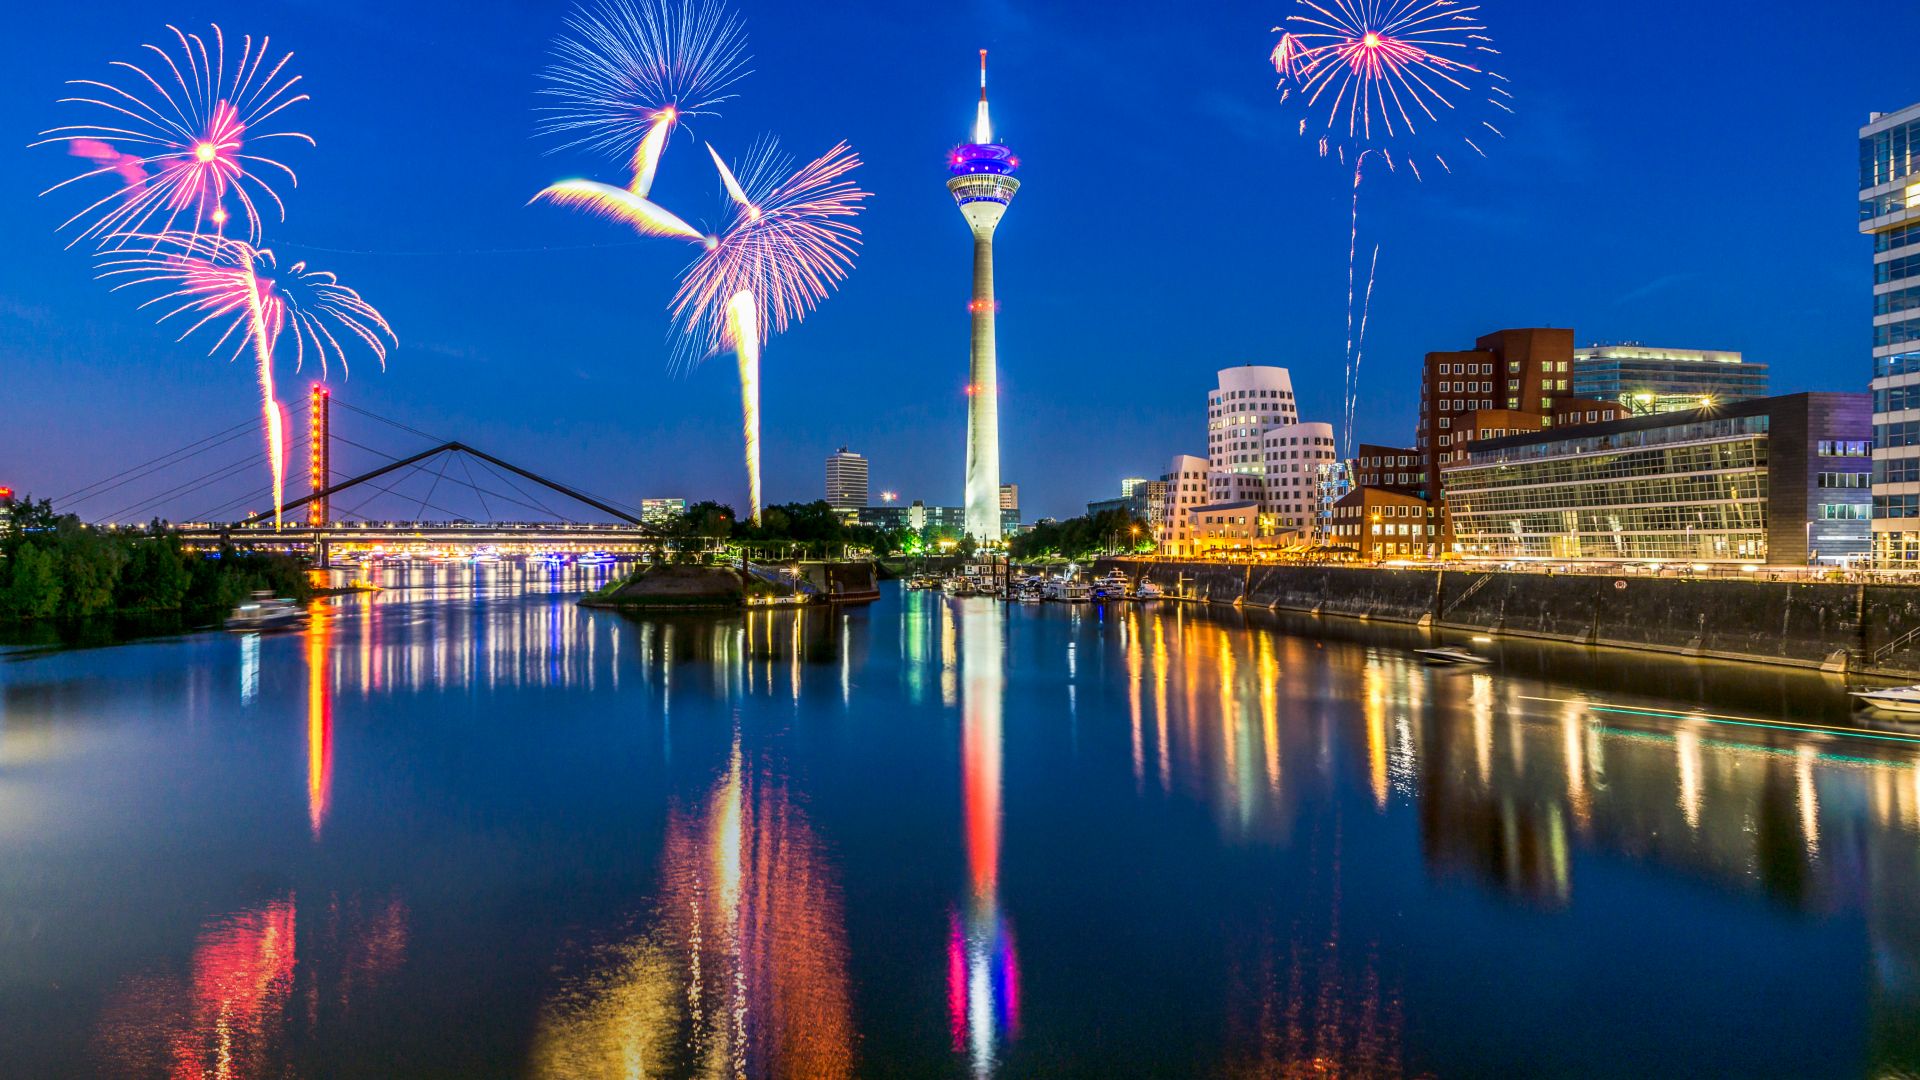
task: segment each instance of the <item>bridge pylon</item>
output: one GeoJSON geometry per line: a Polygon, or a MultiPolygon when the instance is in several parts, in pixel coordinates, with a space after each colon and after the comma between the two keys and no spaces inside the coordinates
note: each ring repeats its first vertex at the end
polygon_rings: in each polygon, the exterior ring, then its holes
{"type": "Polygon", "coordinates": [[[309,461],[310,501],[307,506],[308,525],[315,528],[324,527],[330,520],[329,488],[331,484],[330,407],[330,390],[322,382],[314,382],[311,387],[309,413],[309,461]]]}

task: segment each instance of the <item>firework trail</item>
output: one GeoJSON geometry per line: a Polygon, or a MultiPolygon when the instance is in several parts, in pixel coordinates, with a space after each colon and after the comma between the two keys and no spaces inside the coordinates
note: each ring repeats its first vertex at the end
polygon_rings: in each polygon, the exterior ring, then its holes
{"type": "Polygon", "coordinates": [[[737,355],[741,380],[751,521],[760,520],[759,373],[761,348],[770,336],[800,322],[843,280],[853,264],[860,231],[851,223],[869,194],[846,178],[861,162],[844,142],[794,172],[772,139],[757,143],[739,168],[731,168],[708,146],[732,207],[729,224],[685,271],[672,302],[672,314],[681,331],[682,356],[691,362],[732,349],[737,355]]]}
{"type": "Polygon", "coordinates": [[[1325,122],[1317,136],[1319,154],[1353,164],[1352,224],[1348,265],[1347,426],[1344,455],[1351,455],[1360,357],[1363,353],[1366,319],[1363,311],[1355,334],[1355,304],[1370,302],[1378,258],[1377,244],[1363,296],[1356,284],[1360,193],[1367,156],[1377,153],[1390,171],[1397,169],[1394,146],[1416,179],[1423,179],[1419,159],[1428,155],[1445,172],[1452,172],[1438,145],[1456,139],[1484,157],[1475,135],[1480,130],[1505,137],[1488,118],[1469,130],[1448,130],[1466,105],[1511,115],[1511,96],[1504,77],[1483,67],[1485,57],[1498,55],[1477,5],[1446,0],[1296,0],[1298,10],[1273,30],[1281,35],[1269,58],[1279,76],[1282,102],[1297,98],[1303,111],[1298,132],[1307,137],[1311,122],[1324,112],[1325,122]]]}
{"type": "Polygon", "coordinates": [[[742,23],[715,0],[592,0],[579,6],[566,22],[568,34],[555,41],[555,61],[543,72],[550,85],[540,91],[558,102],[542,108],[541,133],[563,139],[555,150],[583,147],[631,159],[634,173],[630,194],[643,198],[649,195],[663,149],[676,123],[684,118],[711,114],[714,107],[732,98],[728,88],[747,73],[746,39],[742,23]]]}
{"type": "Polygon", "coordinates": [[[300,77],[283,75],[291,53],[269,63],[269,38],[243,37],[231,68],[223,32],[215,24],[210,39],[169,26],[178,48],[173,51],[148,43],[141,62],[113,61],[124,86],[92,79],[71,80],[80,94],[60,100],[93,108],[99,119],[48,129],[33,146],[65,143],[71,155],[87,160],[91,167],[42,193],[105,177],[115,186],[59,226],[80,226],[69,247],[88,240],[104,247],[125,242],[130,237],[170,231],[221,233],[231,217],[230,200],[245,220],[247,241],[257,243],[261,234],[261,207],[269,202],[282,218],[285,210],[267,175],[298,183],[291,169],[279,160],[253,152],[262,141],[283,138],[313,144],[311,136],[277,128],[280,112],[308,98],[293,92],[300,77]]]}
{"type": "Polygon", "coordinates": [[[110,246],[98,256],[99,278],[112,282],[112,291],[130,288],[156,291],[140,308],[161,307],[157,322],[165,324],[177,316],[188,322],[178,341],[201,331],[216,335],[208,354],[215,355],[232,345],[231,359],[253,352],[261,394],[272,482],[276,529],[280,528],[285,474],[284,411],[276,396],[272,361],[283,340],[292,339],[296,371],[313,355],[325,373],[334,359],[346,370],[349,346],[364,346],[384,366],[389,343],[398,341],[380,313],[329,272],[309,269],[303,261],[280,269],[272,252],[240,240],[178,231],[125,237],[134,243],[110,246]]]}

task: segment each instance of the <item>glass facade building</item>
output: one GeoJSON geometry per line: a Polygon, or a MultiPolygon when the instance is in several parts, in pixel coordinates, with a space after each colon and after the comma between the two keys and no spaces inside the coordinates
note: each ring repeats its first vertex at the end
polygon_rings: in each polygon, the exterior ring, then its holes
{"type": "Polygon", "coordinates": [[[1445,470],[1455,552],[1463,557],[1793,565],[1849,563],[1864,557],[1868,548],[1868,396],[1863,394],[1822,393],[1791,395],[1714,408],[1639,417],[1565,430],[1554,429],[1471,445],[1467,462],[1445,470]]]}
{"type": "Polygon", "coordinates": [[[1872,379],[1874,436],[1872,541],[1875,565],[1892,568],[1920,568],[1920,516],[1911,511],[1920,500],[1920,367],[1920,103],[1890,114],[1876,114],[1860,132],[1860,231],[1873,239],[1872,379]]]}
{"type": "Polygon", "coordinates": [[[1629,344],[1591,346],[1574,350],[1572,386],[1576,397],[1620,403],[1632,414],[1684,411],[1717,404],[1722,405],[1768,396],[1768,365],[1746,362],[1739,352],[1663,348],[1629,344]]]}

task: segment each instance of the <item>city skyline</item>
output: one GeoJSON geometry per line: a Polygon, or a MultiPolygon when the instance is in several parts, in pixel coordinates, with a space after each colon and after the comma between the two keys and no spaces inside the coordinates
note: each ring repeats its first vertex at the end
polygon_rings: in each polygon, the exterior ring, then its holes
{"type": "MultiPolygon", "coordinates": [[[[1067,516],[1122,475],[1151,473],[1199,436],[1185,407],[1221,367],[1250,362],[1292,369],[1305,415],[1338,416],[1345,179],[1292,132],[1261,61],[1277,8],[1235,4],[1204,24],[1083,26],[1001,5],[898,14],[864,29],[857,13],[798,13],[746,3],[754,60],[741,103],[694,134],[732,142],[772,128],[800,146],[845,135],[867,156],[875,193],[862,274],[768,365],[767,502],[801,500],[815,488],[820,451],[846,441],[887,463],[888,486],[941,505],[962,501],[952,453],[966,427],[961,337],[967,286],[944,193],[927,191],[925,163],[965,132],[971,102],[953,92],[983,46],[994,51],[996,121],[1041,176],[1002,257],[1002,472],[1027,486],[1028,517],[1067,516]],[[1181,150],[1154,163],[1197,191],[1225,176],[1244,193],[1232,213],[1143,227],[1122,217],[1128,194],[1107,189],[1119,136],[1157,123],[1182,133],[1181,150]],[[1104,70],[1105,57],[1146,48],[1157,62],[1123,79],[1104,70]],[[1145,271],[1120,274],[1121,253],[1145,245],[1145,271]],[[809,109],[781,108],[781,99],[804,87],[809,109]]],[[[286,258],[322,258],[382,305],[402,339],[386,373],[358,370],[335,394],[630,501],[662,489],[739,504],[732,383],[719,365],[684,377],[667,371],[666,315],[654,298],[680,259],[523,203],[525,186],[591,165],[583,155],[544,156],[532,136],[535,77],[565,10],[480,12],[454,26],[359,5],[250,7],[213,3],[160,13],[132,4],[103,4],[105,34],[25,11],[0,115],[22,143],[51,124],[65,78],[92,77],[173,23],[217,22],[295,51],[319,149],[298,159],[299,207],[270,243],[286,258]]],[[[1771,367],[1775,392],[1861,388],[1871,372],[1862,336],[1864,239],[1850,233],[1855,131],[1870,112],[1899,109],[1918,96],[1898,73],[1836,63],[1819,86],[1781,85],[1767,76],[1796,57],[1841,49],[1846,13],[1780,41],[1729,5],[1679,12],[1629,3],[1627,18],[1494,7],[1520,110],[1493,156],[1419,185],[1404,177],[1369,178],[1374,226],[1396,234],[1382,261],[1356,441],[1395,442],[1415,412],[1407,385],[1423,354],[1497,325],[1573,325],[1580,343],[1629,339],[1738,351],[1771,367]],[[1766,235],[1729,232],[1703,213],[1731,163],[1761,180],[1746,196],[1766,235]],[[1583,63],[1666,72],[1659,86],[1590,85],[1553,42],[1581,40],[1583,63]],[[1687,40],[1709,29],[1729,46],[1712,74],[1683,67],[1687,40]],[[1762,115],[1776,138],[1758,147],[1724,119],[1762,115]],[[1695,154],[1714,169],[1622,170],[1618,161],[1684,162],[1695,154]]],[[[12,398],[34,403],[0,431],[0,481],[37,496],[57,495],[249,415],[247,383],[154,332],[144,316],[107,301],[53,230],[67,208],[33,196],[71,170],[58,150],[17,151],[0,232],[14,258],[0,269],[0,351],[12,398]]],[[[719,205],[686,169],[662,181],[685,206],[719,205]]]]}

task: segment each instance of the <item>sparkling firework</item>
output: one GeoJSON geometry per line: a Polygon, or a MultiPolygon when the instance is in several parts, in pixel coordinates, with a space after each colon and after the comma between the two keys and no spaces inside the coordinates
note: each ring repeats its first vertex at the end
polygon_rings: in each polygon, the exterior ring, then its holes
{"type": "Polygon", "coordinates": [[[282,341],[291,338],[297,371],[312,353],[325,373],[333,359],[346,369],[348,348],[358,341],[383,365],[394,333],[379,312],[329,272],[312,270],[302,261],[281,269],[272,252],[242,241],[204,234],[172,232],[131,237],[136,243],[104,251],[99,258],[100,278],[112,282],[112,290],[153,287],[159,291],[139,307],[161,307],[160,324],[178,317],[189,321],[179,341],[201,331],[216,335],[209,352],[215,355],[232,346],[231,360],[252,351],[261,392],[277,529],[282,514],[285,466],[284,411],[276,398],[272,360],[282,341]]]}
{"type": "Polygon", "coordinates": [[[1357,281],[1360,223],[1360,191],[1368,158],[1376,155],[1390,171],[1403,163],[1421,180],[1421,160],[1428,156],[1445,171],[1452,171],[1439,148],[1441,141],[1456,138],[1484,157],[1476,137],[1483,131],[1504,138],[1500,129],[1484,117],[1471,129],[1450,131],[1442,117],[1453,119],[1463,105],[1480,104],[1510,115],[1512,97],[1504,77],[1483,67],[1486,57],[1498,55],[1477,5],[1438,0],[1296,0],[1299,10],[1274,30],[1281,35],[1269,58],[1280,78],[1283,102],[1298,98],[1304,111],[1298,132],[1308,136],[1311,122],[1324,110],[1325,120],[1318,137],[1319,152],[1353,166],[1352,210],[1349,253],[1344,450],[1351,453],[1360,367],[1380,247],[1375,245],[1364,290],[1357,281]]]}
{"type": "Polygon", "coordinates": [[[769,336],[803,320],[852,268],[859,232],[852,222],[868,194],[846,178],[860,163],[858,156],[843,142],[794,173],[770,138],[757,145],[740,168],[732,169],[708,146],[732,205],[730,224],[684,273],[671,307],[682,332],[684,355],[696,359],[732,349],[738,358],[741,379],[751,521],[760,520],[759,401],[760,350],[769,336]]]}
{"type": "MultiPolygon", "coordinates": [[[[1418,133],[1423,125],[1439,126],[1441,114],[1455,110],[1456,102],[1479,101],[1511,114],[1505,78],[1480,66],[1485,56],[1498,55],[1476,5],[1462,5],[1452,0],[1331,0],[1329,7],[1311,0],[1298,0],[1304,11],[1288,16],[1270,58],[1281,79],[1283,101],[1298,94],[1308,115],[1300,120],[1300,132],[1307,135],[1311,115],[1326,109],[1321,153],[1337,145],[1344,161],[1346,144],[1378,147],[1391,165],[1391,152],[1380,144],[1418,133]]],[[[1470,131],[1459,136],[1470,148],[1482,153],[1470,131]]],[[[1484,118],[1479,126],[1499,137],[1500,130],[1484,118]]]]}
{"type": "Polygon", "coordinates": [[[560,102],[545,108],[540,132],[565,139],[557,149],[584,147],[633,159],[633,195],[648,196],[666,142],[676,122],[689,116],[711,115],[714,107],[731,98],[728,88],[746,73],[746,43],[743,25],[716,0],[593,0],[580,6],[566,22],[568,33],[555,43],[556,60],[544,72],[551,85],[540,91],[560,102]]]}
{"type": "Polygon", "coordinates": [[[132,236],[158,232],[221,233],[232,215],[229,200],[245,220],[247,240],[260,241],[262,205],[269,203],[284,217],[282,201],[265,176],[280,176],[297,183],[291,169],[279,160],[252,152],[266,139],[288,139],[314,143],[310,136],[277,128],[279,113],[308,97],[293,91],[300,78],[283,74],[291,52],[268,64],[269,40],[244,37],[231,69],[223,33],[216,24],[210,40],[169,25],[178,47],[175,53],[149,43],[143,47],[154,54],[141,62],[115,61],[126,87],[95,80],[72,80],[84,95],[60,99],[105,112],[97,121],[49,128],[33,146],[65,143],[72,155],[90,161],[92,167],[41,194],[104,177],[115,186],[60,226],[81,226],[69,247],[86,240],[109,246],[132,236]]]}

